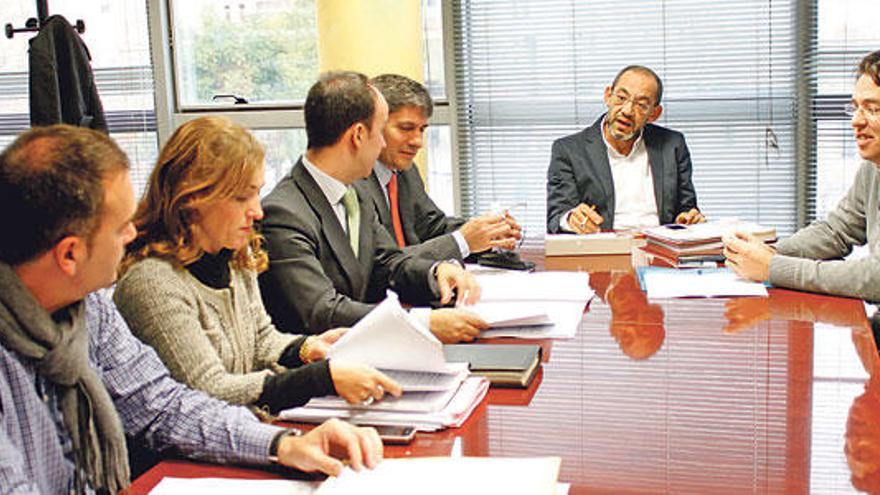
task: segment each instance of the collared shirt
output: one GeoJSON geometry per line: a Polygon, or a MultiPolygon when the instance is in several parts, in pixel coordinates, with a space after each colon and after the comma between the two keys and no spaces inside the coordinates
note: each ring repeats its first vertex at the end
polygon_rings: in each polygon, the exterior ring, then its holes
{"type": "MultiPolygon", "coordinates": [[[[381,186],[386,203],[390,207],[390,202],[388,190],[388,185],[391,180],[392,176],[395,172],[393,171],[380,161],[377,160],[374,166],[374,171],[381,186]]],[[[458,246],[461,253],[462,258],[468,257],[470,253],[470,249],[468,244],[460,230],[455,230],[452,235],[458,246]]],[[[418,221],[418,219],[413,219],[414,221],[418,221]]]]}
{"type": "MultiPolygon", "coordinates": [[[[259,422],[248,409],[231,405],[190,389],[172,379],[154,351],[134,337],[112,303],[106,289],[86,296],[86,323],[89,335],[89,361],[108,390],[127,435],[144,438],[149,446],[156,450],[172,449],[186,456],[213,462],[239,462],[253,464],[268,464],[269,445],[281,428],[259,422]]],[[[74,468],[71,441],[64,427],[59,405],[60,399],[55,385],[40,378],[32,361],[0,345],[0,493],[69,493],[74,487],[74,468]]]]}
{"type": "Polygon", "coordinates": [[[614,226],[615,230],[635,229],[660,225],[656,203],[652,173],[649,163],[647,150],[641,133],[634,143],[628,155],[619,154],[605,137],[605,119],[602,123],[602,139],[606,146],[613,179],[615,195],[614,226]]]}
{"type": "MultiPolygon", "coordinates": [[[[659,218],[657,210],[653,179],[646,147],[643,138],[643,133],[640,133],[628,155],[619,154],[605,137],[605,117],[601,123],[602,140],[606,147],[609,163],[612,174],[615,198],[614,213],[614,230],[636,229],[655,226],[659,225],[659,218]]],[[[560,228],[570,232],[574,231],[568,222],[570,211],[560,220],[560,228]]]]}
{"type": "Polygon", "coordinates": [[[342,202],[342,199],[347,190],[348,186],[335,178],[329,175],[310,162],[304,153],[301,158],[306,169],[315,180],[331,206],[344,232],[348,231],[346,210],[342,202]]]}

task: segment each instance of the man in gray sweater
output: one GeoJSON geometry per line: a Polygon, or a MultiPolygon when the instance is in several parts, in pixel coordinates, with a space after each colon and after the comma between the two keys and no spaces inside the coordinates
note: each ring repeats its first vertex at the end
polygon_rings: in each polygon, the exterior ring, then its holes
{"type": "Polygon", "coordinates": [[[857,69],[858,77],[850,104],[845,109],[851,120],[859,153],[864,160],[849,191],[825,220],[816,221],[789,238],[779,242],[774,249],[747,235],[740,234],[725,240],[725,255],[729,266],[742,277],[757,281],[769,280],[774,286],[859,298],[871,301],[880,301],[880,206],[880,95],[880,51],[876,51],[863,58],[857,69]],[[868,244],[870,255],[859,259],[841,259],[851,253],[853,246],[868,244]]]}

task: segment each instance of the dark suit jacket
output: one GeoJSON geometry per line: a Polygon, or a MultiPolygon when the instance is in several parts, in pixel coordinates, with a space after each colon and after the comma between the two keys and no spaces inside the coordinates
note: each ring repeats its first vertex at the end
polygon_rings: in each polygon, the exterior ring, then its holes
{"type": "MultiPolygon", "coordinates": [[[[433,260],[441,260],[453,258],[461,260],[462,253],[451,234],[465,223],[463,219],[447,216],[426,193],[424,184],[418,169],[414,166],[407,170],[398,174],[398,202],[404,236],[407,246],[405,250],[433,260]]],[[[370,176],[359,181],[368,194],[374,206],[381,222],[391,237],[396,241],[389,205],[385,198],[385,192],[374,171],[370,176]]]]}
{"type": "Polygon", "coordinates": [[[426,304],[437,298],[428,279],[432,262],[401,251],[376,217],[372,202],[360,186],[356,185],[360,206],[359,257],[355,255],[331,206],[316,182],[300,160],[263,201],[264,217],[261,230],[266,239],[270,262],[269,270],[260,276],[260,285],[265,306],[279,328],[289,332],[319,333],[329,328],[352,325],[366,314],[382,299],[386,288],[395,290],[403,301],[413,304],[426,304]]]}
{"type": "MultiPolygon", "coordinates": [[[[593,125],[577,133],[558,139],[553,143],[551,161],[548,171],[547,194],[547,232],[552,233],[564,232],[559,227],[560,220],[566,212],[581,203],[596,205],[599,213],[605,219],[600,228],[607,230],[614,228],[615,190],[606,146],[601,135],[602,116],[593,125]]],[[[642,131],[651,168],[659,220],[661,224],[673,223],[678,214],[697,207],[696,193],[691,179],[692,169],[689,151],[681,133],[648,123],[642,131]]]]}

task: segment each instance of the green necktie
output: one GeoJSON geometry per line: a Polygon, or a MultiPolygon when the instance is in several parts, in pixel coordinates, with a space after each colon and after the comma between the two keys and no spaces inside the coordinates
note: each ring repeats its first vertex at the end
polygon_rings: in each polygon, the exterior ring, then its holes
{"type": "Polygon", "coordinates": [[[349,186],[342,198],[342,202],[346,210],[348,237],[353,251],[356,257],[358,257],[359,247],[359,206],[357,194],[354,188],[349,186]]]}

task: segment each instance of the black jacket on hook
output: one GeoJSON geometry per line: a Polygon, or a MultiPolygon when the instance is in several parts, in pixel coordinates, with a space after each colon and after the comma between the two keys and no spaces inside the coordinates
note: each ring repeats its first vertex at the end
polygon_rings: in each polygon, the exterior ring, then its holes
{"type": "Polygon", "coordinates": [[[97,92],[90,63],[91,57],[85,44],[78,34],[63,16],[55,15],[48,18],[36,36],[30,40],[29,58],[30,104],[31,125],[35,126],[61,123],[101,130],[107,133],[107,126],[102,105],[97,92]]]}

